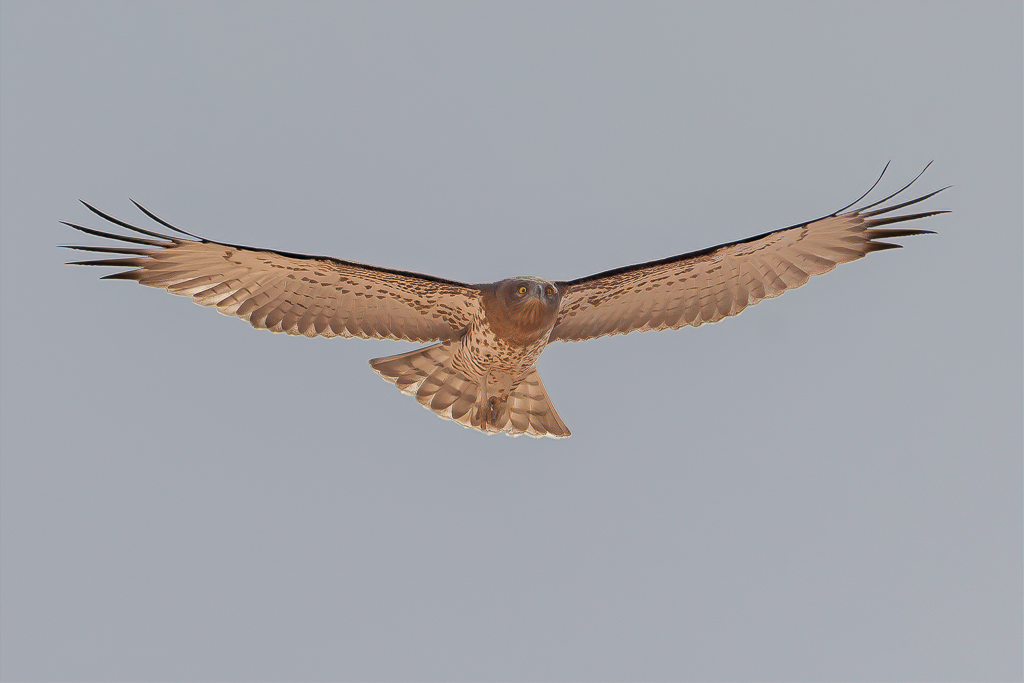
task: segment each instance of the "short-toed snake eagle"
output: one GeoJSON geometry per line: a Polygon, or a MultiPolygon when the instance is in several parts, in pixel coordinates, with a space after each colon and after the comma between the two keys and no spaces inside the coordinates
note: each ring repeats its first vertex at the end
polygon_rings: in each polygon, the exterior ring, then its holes
{"type": "Polygon", "coordinates": [[[128,268],[105,278],[133,280],[192,298],[194,302],[246,320],[254,327],[303,336],[386,338],[434,344],[405,354],[371,360],[374,371],[438,415],[483,432],[565,437],[571,434],[554,409],[534,364],[551,341],[579,341],[612,334],[697,326],[737,314],[749,306],[804,284],[811,277],[875,251],[901,246],[878,240],[932,232],[928,230],[885,227],[946,212],[894,213],[928,199],[941,190],[895,204],[887,204],[912,185],[913,180],[897,192],[858,209],[849,208],[866,197],[820,219],[698,251],[615,269],[571,281],[552,281],[520,276],[487,284],[471,284],[333,258],[246,247],[209,240],[178,229],[136,204],[149,218],[177,234],[166,234],[134,226],[85,204],[95,214],[138,235],[120,235],[66,222],[79,231],[125,243],[110,247],[72,246],[68,248],[116,256],[74,263],[128,268]]]}

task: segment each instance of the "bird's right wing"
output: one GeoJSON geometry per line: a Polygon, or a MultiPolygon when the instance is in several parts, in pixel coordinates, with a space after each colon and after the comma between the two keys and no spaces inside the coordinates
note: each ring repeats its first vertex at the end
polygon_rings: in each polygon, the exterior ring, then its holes
{"type": "Polygon", "coordinates": [[[96,215],[146,237],[115,234],[70,223],[64,224],[83,232],[129,244],[109,247],[68,246],[76,250],[122,255],[118,257],[72,262],[79,265],[115,266],[133,268],[104,278],[135,280],[147,286],[161,287],[174,294],[191,296],[194,302],[249,321],[253,327],[296,335],[403,339],[420,342],[452,339],[480,310],[480,291],[474,286],[435,277],[325,257],[251,248],[206,240],[168,224],[137,204],[148,217],[188,238],[157,233],[128,224],[85,204],[96,215]]]}
{"type": "Polygon", "coordinates": [[[942,214],[943,210],[898,214],[891,213],[929,199],[940,190],[890,206],[880,206],[906,190],[914,181],[881,200],[849,212],[849,206],[820,219],[695,252],[616,269],[571,281],[555,283],[563,293],[560,312],[551,334],[551,340],[576,341],[635,331],[674,329],[719,321],[761,301],[802,285],[812,276],[831,271],[836,265],[859,259],[871,252],[902,246],[879,240],[933,232],[928,230],[886,226],[942,214]]]}

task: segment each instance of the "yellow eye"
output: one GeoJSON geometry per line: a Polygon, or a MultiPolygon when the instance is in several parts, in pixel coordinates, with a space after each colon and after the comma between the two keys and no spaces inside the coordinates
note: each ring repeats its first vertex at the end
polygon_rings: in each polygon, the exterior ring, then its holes
{"type": "Polygon", "coordinates": [[[546,294],[548,297],[552,297],[554,295],[554,291],[553,287],[549,286],[546,289],[546,294]]]}
{"type": "Polygon", "coordinates": [[[527,288],[525,285],[521,285],[518,289],[518,293],[521,295],[525,295],[527,292],[527,288]]]}

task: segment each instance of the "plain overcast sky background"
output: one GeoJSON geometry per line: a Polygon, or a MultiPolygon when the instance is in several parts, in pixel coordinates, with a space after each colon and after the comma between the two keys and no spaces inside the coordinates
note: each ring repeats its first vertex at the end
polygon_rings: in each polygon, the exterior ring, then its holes
{"type": "Polygon", "coordinates": [[[7,680],[1006,680],[1022,678],[1022,10],[1021,2],[430,4],[2,3],[2,677],[7,680]],[[882,190],[896,189],[934,158],[917,191],[955,185],[923,207],[955,211],[922,224],[939,235],[904,239],[905,249],[872,255],[714,326],[551,346],[539,362],[542,377],[573,438],[561,441],[488,437],[439,419],[377,378],[366,361],[413,348],[397,342],[295,338],[265,333],[157,290],[97,279],[107,270],[62,266],[76,255],[54,245],[99,242],[58,225],[62,219],[103,227],[76,199],[143,223],[129,196],[182,228],[224,241],[341,257],[479,283],[522,273],[562,280],[728,241],[826,214],[857,197],[892,158],[882,190]]]}

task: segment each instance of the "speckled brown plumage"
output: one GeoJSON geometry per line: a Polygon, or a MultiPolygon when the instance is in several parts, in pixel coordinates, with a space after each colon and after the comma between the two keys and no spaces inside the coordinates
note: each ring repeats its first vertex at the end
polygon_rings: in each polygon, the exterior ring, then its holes
{"type": "Polygon", "coordinates": [[[878,240],[932,232],[882,226],[929,217],[946,211],[892,214],[934,196],[938,191],[894,205],[881,206],[911,186],[913,180],[896,193],[852,212],[847,207],[817,220],[692,253],[616,269],[571,281],[552,282],[528,276],[477,285],[332,258],[245,247],[207,240],[178,229],[136,204],[147,216],[178,235],[170,235],[136,227],[85,204],[94,214],[144,237],[116,234],[69,223],[65,225],[95,236],[121,241],[126,246],[69,248],[119,256],[74,263],[130,268],[105,278],[126,279],[191,297],[195,302],[247,320],[253,327],[306,336],[384,338],[436,343],[420,350],[370,361],[374,370],[438,415],[484,432],[563,437],[570,433],[553,408],[534,365],[550,341],[577,341],[612,334],[695,326],[734,315],[753,304],[804,284],[811,277],[875,251],[901,246],[878,240]]]}

